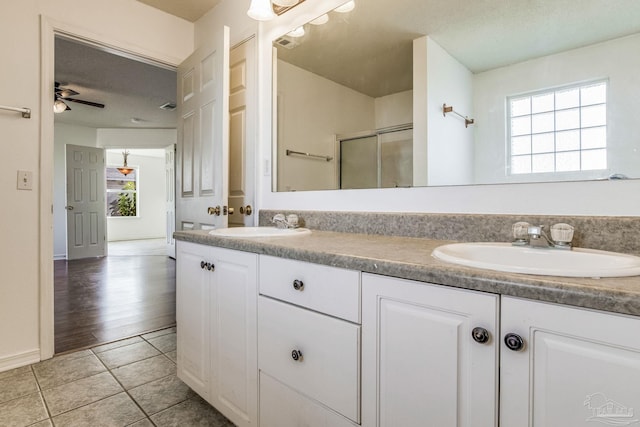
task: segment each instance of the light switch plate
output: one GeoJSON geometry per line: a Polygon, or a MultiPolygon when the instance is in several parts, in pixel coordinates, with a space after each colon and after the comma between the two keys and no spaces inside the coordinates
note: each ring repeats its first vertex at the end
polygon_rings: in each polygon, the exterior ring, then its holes
{"type": "Polygon", "coordinates": [[[33,182],[33,171],[25,171],[19,170],[17,176],[17,190],[32,190],[33,182]]]}

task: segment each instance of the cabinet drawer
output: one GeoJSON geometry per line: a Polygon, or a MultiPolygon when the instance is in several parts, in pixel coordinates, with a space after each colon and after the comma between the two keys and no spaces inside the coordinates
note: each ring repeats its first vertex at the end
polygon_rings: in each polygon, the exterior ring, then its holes
{"type": "Polygon", "coordinates": [[[297,427],[301,426],[310,427],[358,427],[358,425],[315,401],[306,397],[261,371],[260,376],[260,427],[297,427]]]}
{"type": "Polygon", "coordinates": [[[259,369],[311,398],[316,400],[354,421],[359,423],[360,379],[360,358],[359,354],[360,326],[341,320],[264,297],[259,297],[258,314],[258,361],[259,369]],[[294,360],[293,351],[299,351],[302,356],[294,360]]]}
{"type": "Polygon", "coordinates": [[[260,293],[278,299],[302,306],[356,323],[360,323],[360,272],[356,271],[314,264],[293,260],[261,255],[259,273],[260,293]],[[302,282],[302,288],[294,289],[295,280],[302,282]]]}

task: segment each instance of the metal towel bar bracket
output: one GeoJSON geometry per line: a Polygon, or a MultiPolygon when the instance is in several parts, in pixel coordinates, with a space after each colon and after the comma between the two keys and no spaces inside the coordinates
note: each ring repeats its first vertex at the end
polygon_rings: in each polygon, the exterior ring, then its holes
{"type": "Polygon", "coordinates": [[[0,110],[4,110],[11,111],[19,112],[21,113],[23,118],[31,118],[31,109],[27,108],[23,108],[6,106],[0,105],[0,110]]]}
{"type": "Polygon", "coordinates": [[[446,103],[444,104],[443,105],[443,116],[447,117],[446,116],[447,113],[452,113],[457,116],[465,120],[465,127],[469,127],[467,126],[475,123],[474,119],[470,119],[466,116],[464,116],[453,110],[453,106],[449,106],[448,107],[446,103]]]}

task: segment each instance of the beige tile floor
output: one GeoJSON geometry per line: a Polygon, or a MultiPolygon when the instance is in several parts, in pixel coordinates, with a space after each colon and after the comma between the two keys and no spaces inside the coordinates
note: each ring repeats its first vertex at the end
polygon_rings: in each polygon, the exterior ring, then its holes
{"type": "Polygon", "coordinates": [[[35,364],[0,373],[0,427],[21,427],[25,426],[42,427],[93,427],[202,426],[229,427],[234,425],[186,386],[176,375],[176,338],[175,327],[63,355],[35,364]]]}

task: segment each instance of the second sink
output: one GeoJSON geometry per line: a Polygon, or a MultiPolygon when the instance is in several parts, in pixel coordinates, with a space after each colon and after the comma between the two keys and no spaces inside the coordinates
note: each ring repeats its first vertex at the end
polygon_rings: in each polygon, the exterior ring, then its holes
{"type": "Polygon", "coordinates": [[[519,246],[514,246],[508,243],[481,242],[483,243],[459,243],[440,246],[433,251],[433,256],[444,261],[466,266],[500,271],[538,275],[543,275],[573,277],[619,277],[640,275],[640,257],[620,253],[581,248],[570,250],[543,249],[519,246]]]}

